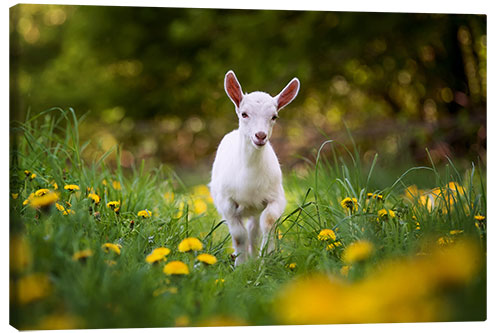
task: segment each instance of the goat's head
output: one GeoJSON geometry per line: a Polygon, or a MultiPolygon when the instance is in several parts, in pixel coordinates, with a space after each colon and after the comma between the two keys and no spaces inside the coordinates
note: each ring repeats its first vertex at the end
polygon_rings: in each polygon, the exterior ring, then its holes
{"type": "Polygon", "coordinates": [[[274,97],[264,92],[257,91],[248,94],[244,94],[234,72],[230,70],[226,73],[224,85],[226,93],[235,105],[236,112],[239,119],[239,129],[252,144],[257,149],[261,148],[267,143],[271,136],[273,127],[278,117],[278,112],[292,101],[298,94],[300,83],[297,78],[292,79],[284,89],[279,94],[274,97]]]}

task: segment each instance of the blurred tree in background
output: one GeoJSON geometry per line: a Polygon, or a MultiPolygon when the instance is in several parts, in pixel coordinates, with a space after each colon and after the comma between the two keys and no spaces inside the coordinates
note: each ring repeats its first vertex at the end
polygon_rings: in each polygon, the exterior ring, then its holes
{"type": "Polygon", "coordinates": [[[378,152],[397,159],[407,157],[418,162],[426,160],[426,147],[436,162],[446,161],[446,157],[484,160],[486,152],[486,15],[421,14],[202,9],[37,5],[17,5],[10,10],[11,120],[24,120],[28,111],[35,114],[54,106],[74,108],[80,115],[90,111],[81,131],[84,138],[93,140],[84,157],[95,158],[119,142],[123,146],[122,162],[126,167],[146,157],[152,165],[162,162],[185,168],[210,165],[218,143],[224,134],[237,126],[234,109],[223,89],[224,74],[231,68],[235,71],[245,91],[262,90],[276,95],[295,75],[301,80],[301,90],[297,99],[281,113],[272,141],[283,164],[289,167],[300,167],[301,156],[308,158],[327,136],[349,145],[345,122],[368,162],[378,152]]]}

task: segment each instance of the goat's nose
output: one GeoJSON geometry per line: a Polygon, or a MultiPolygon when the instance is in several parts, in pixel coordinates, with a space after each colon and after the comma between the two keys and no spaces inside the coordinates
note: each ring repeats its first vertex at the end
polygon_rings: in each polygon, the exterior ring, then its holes
{"type": "Polygon", "coordinates": [[[261,131],[259,133],[258,131],[255,135],[257,139],[262,140],[266,139],[267,135],[267,134],[261,131]]]}

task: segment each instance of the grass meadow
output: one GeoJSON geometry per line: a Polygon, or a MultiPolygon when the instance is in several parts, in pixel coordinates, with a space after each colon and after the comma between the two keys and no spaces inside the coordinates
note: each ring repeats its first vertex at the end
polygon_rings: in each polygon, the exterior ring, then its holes
{"type": "Polygon", "coordinates": [[[79,121],[73,110],[52,109],[11,126],[10,191],[10,324],[19,329],[43,329],[312,324],[447,321],[477,321],[486,319],[486,183],[485,166],[471,162],[465,170],[452,163],[437,167],[430,158],[426,165],[416,166],[402,173],[390,174],[378,167],[376,154],[372,164],[362,162],[356,149],[349,150],[329,140],[317,148],[316,160],[310,161],[302,173],[284,171],[284,185],[288,203],[284,214],[277,223],[275,251],[235,268],[229,231],[215,210],[206,184],[187,186],[173,170],[160,166],[151,170],[139,165],[125,172],[120,166],[120,148],[115,149],[92,161],[82,161],[82,151],[94,142],[80,142],[78,130],[79,121]],[[118,166],[112,169],[104,162],[115,155],[118,166]]]}

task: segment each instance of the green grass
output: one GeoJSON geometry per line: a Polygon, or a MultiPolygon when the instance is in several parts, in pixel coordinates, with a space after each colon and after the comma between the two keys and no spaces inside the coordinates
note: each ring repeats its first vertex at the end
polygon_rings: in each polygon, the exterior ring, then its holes
{"type": "MultiPolygon", "coordinates": [[[[86,327],[91,328],[176,326],[182,321],[191,325],[205,325],[218,319],[253,325],[286,324],[274,310],[278,293],[298,276],[319,272],[340,278],[340,269],[347,264],[341,259],[345,247],[358,240],[369,240],[376,250],[367,260],[353,265],[346,280],[350,283],[361,281],[373,269],[390,258],[415,258],[426,243],[435,243],[443,236],[456,240],[467,237],[482,247],[481,261],[484,255],[486,232],[475,225],[474,215],[486,215],[485,167],[472,164],[468,170],[460,170],[450,161],[448,165],[438,168],[430,161],[428,166],[413,167],[395,176],[377,168],[377,155],[371,165],[363,165],[356,150],[352,152],[330,141],[325,142],[305,173],[285,172],[284,182],[288,203],[285,213],[277,223],[277,250],[234,269],[229,234],[208,197],[194,188],[188,188],[172,170],[160,167],[146,171],[143,164],[130,171],[121,169],[119,148],[91,161],[81,161],[82,151],[89,148],[93,142],[80,142],[78,131],[79,120],[73,111],[55,108],[12,125],[11,172],[11,193],[19,195],[10,202],[11,264],[11,295],[10,322],[18,328],[86,327]],[[188,276],[166,276],[163,272],[164,263],[151,265],[144,260],[153,249],[162,246],[172,249],[167,261],[180,260],[188,264],[191,270],[188,276]],[[75,213],[64,215],[52,205],[47,209],[36,209],[22,202],[39,188],[53,189],[53,182],[58,184],[59,204],[75,213]],[[41,272],[49,279],[49,287],[40,296],[24,302],[19,300],[18,289],[23,278],[41,272]],[[193,253],[180,253],[176,247],[185,237],[198,237],[204,244],[203,252],[217,256],[218,262],[210,267],[197,262],[193,253]],[[406,187],[414,184],[425,189],[440,188],[439,203],[431,210],[404,195],[406,187]],[[330,251],[317,236],[322,229],[333,229],[340,244],[330,251]],[[455,182],[464,188],[464,194],[452,193],[453,204],[443,199],[448,182],[455,182]],[[339,204],[346,197],[357,198],[358,210],[349,212],[339,204]],[[122,245],[120,255],[102,250],[104,242],[122,245]],[[84,261],[73,260],[73,254],[87,248],[94,253],[84,261]],[[383,208],[394,211],[395,218],[378,220],[378,211],[383,208]],[[105,205],[111,200],[121,200],[119,214],[105,205]],[[89,190],[98,194],[102,201],[95,206],[87,196],[89,190]],[[143,208],[152,211],[152,217],[145,219],[136,215],[143,208]],[[80,191],[70,192],[63,188],[66,183],[79,185],[80,191]],[[381,194],[384,200],[367,199],[367,193],[381,194]],[[106,163],[114,155],[117,168],[110,169],[106,163]],[[27,244],[24,248],[16,246],[20,234],[27,244]],[[25,176],[24,169],[37,175],[35,179],[25,176]],[[450,237],[450,230],[464,230],[458,235],[450,237]],[[164,193],[174,193],[174,200],[167,200],[164,193]],[[292,271],[288,266],[291,262],[297,265],[292,271]],[[225,283],[215,283],[215,279],[224,279],[225,283]],[[113,181],[120,183],[120,189],[113,185],[113,181]]],[[[484,320],[486,315],[485,267],[481,267],[468,282],[439,291],[439,296],[449,304],[450,312],[438,320],[484,320]]]]}

